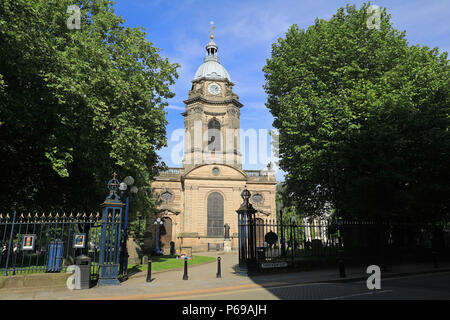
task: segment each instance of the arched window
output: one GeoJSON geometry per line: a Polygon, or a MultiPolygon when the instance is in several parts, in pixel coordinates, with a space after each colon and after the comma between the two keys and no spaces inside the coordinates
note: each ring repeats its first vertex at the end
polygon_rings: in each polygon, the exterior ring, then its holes
{"type": "Polygon", "coordinates": [[[224,237],[224,199],[220,193],[214,192],[209,195],[207,202],[207,236],[218,237],[224,237]]]}
{"type": "Polygon", "coordinates": [[[208,124],[208,150],[211,151],[220,151],[221,149],[221,143],[220,145],[221,140],[221,136],[220,132],[221,128],[219,121],[215,119],[212,119],[208,124]]]}

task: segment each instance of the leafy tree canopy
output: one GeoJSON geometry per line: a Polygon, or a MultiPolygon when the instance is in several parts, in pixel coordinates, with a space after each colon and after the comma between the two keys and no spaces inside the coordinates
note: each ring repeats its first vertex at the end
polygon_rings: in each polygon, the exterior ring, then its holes
{"type": "Polygon", "coordinates": [[[381,8],[380,28],[369,28],[367,22],[370,15],[368,2],[358,9],[354,6],[339,9],[329,20],[318,20],[305,31],[296,25],[291,26],[284,37],[272,46],[272,55],[263,69],[266,80],[265,89],[268,95],[267,105],[274,117],[274,127],[279,130],[280,166],[286,173],[287,192],[292,192],[299,211],[311,215],[317,215],[328,201],[341,217],[388,218],[406,218],[433,220],[449,215],[450,174],[449,91],[449,63],[446,52],[440,54],[437,48],[408,44],[404,33],[394,29],[386,9],[381,8]]]}
{"type": "Polygon", "coordinates": [[[125,27],[123,18],[114,13],[113,2],[106,0],[2,0],[0,4],[0,154],[1,179],[0,206],[3,210],[96,210],[107,194],[106,184],[114,170],[121,179],[131,174],[140,190],[135,210],[147,210],[151,202],[149,184],[161,164],[155,151],[166,145],[164,99],[174,96],[169,87],[178,76],[176,70],[178,66],[161,57],[152,43],[145,39],[146,33],[140,28],[125,27]],[[68,6],[77,5],[80,9],[80,29],[68,28],[77,21],[71,18],[76,12],[68,12],[68,6]]]}

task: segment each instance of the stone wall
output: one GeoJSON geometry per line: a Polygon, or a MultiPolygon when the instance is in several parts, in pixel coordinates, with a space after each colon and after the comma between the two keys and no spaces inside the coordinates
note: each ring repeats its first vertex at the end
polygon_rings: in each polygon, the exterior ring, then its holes
{"type": "Polygon", "coordinates": [[[21,275],[7,276],[0,276],[0,292],[4,290],[7,291],[25,289],[42,289],[67,288],[67,280],[73,273],[42,273],[40,274],[21,275]]]}

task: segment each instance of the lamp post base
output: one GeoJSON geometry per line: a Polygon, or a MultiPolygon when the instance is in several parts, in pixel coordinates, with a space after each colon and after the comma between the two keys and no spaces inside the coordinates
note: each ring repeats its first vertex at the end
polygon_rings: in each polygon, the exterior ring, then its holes
{"type": "Polygon", "coordinates": [[[236,274],[243,276],[248,276],[256,274],[257,269],[257,265],[256,262],[248,262],[247,264],[243,264],[239,265],[236,269],[236,274]]]}
{"type": "Polygon", "coordinates": [[[119,285],[120,285],[120,281],[118,279],[118,267],[117,263],[112,265],[101,265],[100,268],[100,275],[98,283],[98,286],[119,285]]]}
{"type": "Polygon", "coordinates": [[[117,279],[99,279],[98,284],[96,285],[101,286],[105,286],[116,285],[120,285],[120,281],[117,279]]]}
{"type": "Polygon", "coordinates": [[[248,274],[248,268],[245,266],[238,266],[236,269],[236,274],[243,276],[247,276],[248,274]]]}

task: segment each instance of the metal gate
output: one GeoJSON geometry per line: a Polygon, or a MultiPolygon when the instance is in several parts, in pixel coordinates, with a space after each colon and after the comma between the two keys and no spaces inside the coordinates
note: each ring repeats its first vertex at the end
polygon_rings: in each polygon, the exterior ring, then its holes
{"type": "Polygon", "coordinates": [[[68,266],[75,264],[75,257],[85,255],[91,258],[91,280],[101,280],[98,284],[118,284],[118,273],[120,244],[122,232],[122,209],[124,205],[117,194],[119,183],[114,174],[112,179],[108,182],[109,194],[102,205],[102,212],[94,214],[38,213],[18,214],[14,212],[10,214],[0,214],[0,275],[9,275],[51,272],[65,272],[68,266]]]}
{"type": "MultiPolygon", "coordinates": [[[[100,247],[100,232],[102,224],[100,213],[92,214],[65,214],[46,214],[42,213],[26,214],[19,214],[15,212],[11,214],[0,214],[0,246],[1,250],[0,261],[0,275],[11,275],[50,272],[65,272],[68,265],[73,265],[76,256],[83,254],[91,257],[91,274],[94,279],[98,278],[98,267],[100,247]]],[[[113,222],[109,221],[105,223],[112,226],[113,222]]],[[[110,247],[115,245],[109,243],[110,247]]]]}

